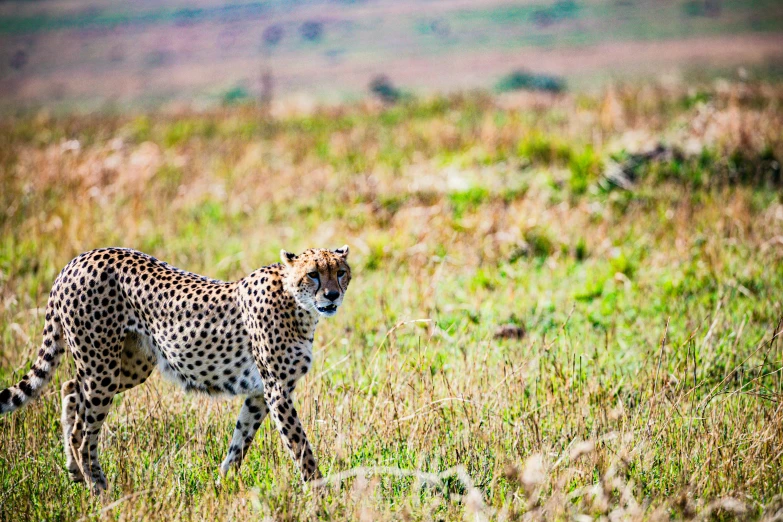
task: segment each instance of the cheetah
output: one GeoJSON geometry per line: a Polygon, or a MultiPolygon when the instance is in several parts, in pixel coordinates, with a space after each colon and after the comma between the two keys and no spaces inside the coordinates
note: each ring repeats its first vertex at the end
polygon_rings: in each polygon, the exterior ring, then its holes
{"type": "Polygon", "coordinates": [[[73,481],[86,482],[97,495],[108,487],[98,459],[98,435],[116,394],[140,385],[157,366],[165,377],[188,390],[214,395],[245,396],[227,453],[219,469],[222,475],[239,468],[256,432],[268,413],[306,483],[322,477],[291,398],[296,384],[311,368],[314,333],[320,318],[336,315],[352,276],[347,260],[348,245],[335,250],[309,249],[299,255],[281,250],[281,262],[266,266],[237,281],[224,282],[181,270],[136,250],[120,248],[98,249],[81,254],[65,266],[54,282],[46,308],[42,347],[30,371],[15,385],[0,392],[0,413],[12,412],[37,397],[51,379],[67,348],[75,360],[76,376],[62,385],[62,433],[68,472],[73,481]]]}

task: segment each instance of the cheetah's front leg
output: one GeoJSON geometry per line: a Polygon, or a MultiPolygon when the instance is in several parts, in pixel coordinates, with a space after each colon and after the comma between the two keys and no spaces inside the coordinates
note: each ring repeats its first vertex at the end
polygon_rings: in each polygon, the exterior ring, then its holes
{"type": "Polygon", "coordinates": [[[229,448],[226,457],[220,466],[220,470],[221,474],[225,475],[231,467],[239,468],[257,431],[267,414],[268,410],[265,402],[263,396],[249,396],[245,401],[240,412],[229,448]]]}
{"type": "Polygon", "coordinates": [[[278,384],[274,384],[265,388],[264,396],[272,418],[282,439],[292,456],[306,482],[323,478],[316,464],[312,451],[293,404],[290,391],[278,384]]]}

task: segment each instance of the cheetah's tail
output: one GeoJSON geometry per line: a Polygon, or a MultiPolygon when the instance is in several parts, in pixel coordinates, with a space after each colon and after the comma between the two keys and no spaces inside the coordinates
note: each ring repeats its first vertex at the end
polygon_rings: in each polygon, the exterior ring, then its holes
{"type": "Polygon", "coordinates": [[[46,321],[43,334],[43,343],[36,360],[27,374],[15,385],[0,391],[0,414],[11,413],[37,397],[43,389],[50,381],[65,352],[60,323],[55,311],[50,302],[46,310],[46,321]]]}

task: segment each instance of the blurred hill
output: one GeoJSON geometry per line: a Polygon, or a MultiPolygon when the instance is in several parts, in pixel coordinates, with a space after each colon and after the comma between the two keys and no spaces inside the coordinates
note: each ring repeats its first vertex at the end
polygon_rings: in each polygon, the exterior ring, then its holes
{"type": "Polygon", "coordinates": [[[366,0],[231,2],[208,0],[143,0],[135,2],[80,0],[11,0],[0,3],[0,110],[7,111],[40,104],[68,108],[95,109],[107,106],[148,107],[164,104],[212,105],[262,97],[278,100],[339,100],[364,95],[373,79],[383,75],[404,89],[418,92],[472,88],[492,88],[505,75],[519,69],[562,78],[572,85],[587,85],[613,78],[667,73],[679,70],[724,70],[740,65],[765,71],[779,71],[783,62],[783,3],[775,0],[527,0],[519,2],[488,0],[366,0]]]}

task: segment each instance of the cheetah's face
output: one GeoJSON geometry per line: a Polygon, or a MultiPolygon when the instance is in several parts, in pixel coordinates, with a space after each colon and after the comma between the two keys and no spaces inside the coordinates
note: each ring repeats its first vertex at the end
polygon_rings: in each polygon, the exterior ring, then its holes
{"type": "Polygon", "coordinates": [[[323,316],[334,316],[342,302],[345,292],[351,279],[351,272],[347,260],[349,249],[347,245],[335,250],[319,249],[307,250],[298,256],[285,250],[281,250],[281,258],[286,268],[286,287],[301,307],[318,313],[323,316]]]}

